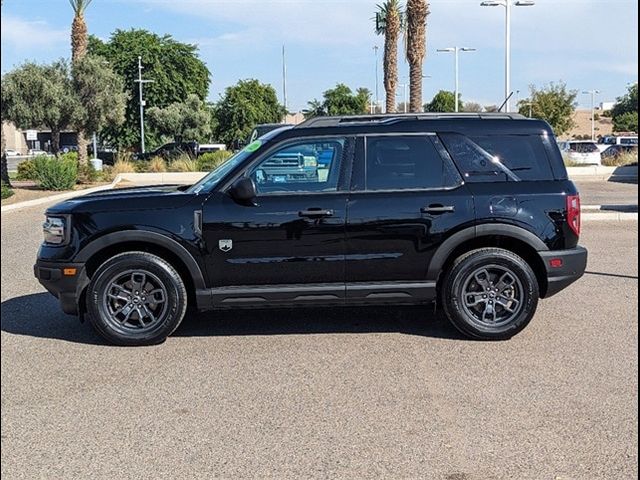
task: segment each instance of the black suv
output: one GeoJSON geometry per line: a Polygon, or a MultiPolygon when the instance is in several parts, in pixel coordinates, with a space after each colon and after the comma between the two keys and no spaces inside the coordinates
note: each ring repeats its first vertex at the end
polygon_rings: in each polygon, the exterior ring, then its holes
{"type": "Polygon", "coordinates": [[[533,317],[539,298],[554,295],[584,274],[588,252],[577,244],[580,232],[580,196],[568,176],[550,126],[545,122],[507,114],[423,114],[314,118],[294,127],[280,128],[262,136],[194,185],[132,188],[92,194],[62,202],[46,211],[45,236],[35,267],[36,278],[58,298],[65,313],[85,315],[106,339],[118,344],[135,345],[160,343],[178,327],[189,305],[201,310],[260,307],[438,303],[458,330],[477,339],[507,339],[522,330],[533,317]],[[269,172],[275,160],[297,153],[315,173],[304,178],[269,172]]]}

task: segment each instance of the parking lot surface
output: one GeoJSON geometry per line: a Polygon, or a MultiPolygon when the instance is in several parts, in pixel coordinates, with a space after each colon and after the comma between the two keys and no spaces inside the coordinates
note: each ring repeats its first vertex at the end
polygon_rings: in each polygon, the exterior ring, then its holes
{"type": "Polygon", "coordinates": [[[2,477],[9,478],[380,478],[468,480],[483,479],[636,479],[638,455],[638,317],[637,222],[585,223],[582,243],[590,249],[589,273],[569,289],[542,303],[531,325],[511,341],[486,343],[466,340],[429,308],[410,308],[259,311],[192,316],[162,345],[145,348],[119,348],[106,345],[89,326],[61,313],[55,299],[43,291],[32,275],[44,206],[2,214],[2,477]]]}
{"type": "Polygon", "coordinates": [[[637,181],[633,182],[607,181],[575,181],[581,196],[581,204],[586,205],[638,205],[638,186],[637,181]]]}

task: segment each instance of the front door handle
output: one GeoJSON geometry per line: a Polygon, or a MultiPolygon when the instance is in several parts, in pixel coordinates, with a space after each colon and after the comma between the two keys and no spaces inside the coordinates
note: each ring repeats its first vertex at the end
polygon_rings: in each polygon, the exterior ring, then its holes
{"type": "Polygon", "coordinates": [[[425,207],[420,208],[421,213],[432,214],[437,214],[450,213],[455,211],[455,207],[451,205],[432,204],[425,207]]]}
{"type": "Polygon", "coordinates": [[[300,217],[317,218],[330,217],[334,215],[334,211],[330,209],[314,208],[310,208],[310,209],[299,211],[298,214],[300,217]]]}

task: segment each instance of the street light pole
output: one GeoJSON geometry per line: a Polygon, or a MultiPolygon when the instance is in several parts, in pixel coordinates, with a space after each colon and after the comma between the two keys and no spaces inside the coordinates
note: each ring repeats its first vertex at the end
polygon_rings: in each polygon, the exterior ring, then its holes
{"type": "Polygon", "coordinates": [[[600,93],[598,90],[594,89],[590,90],[581,92],[584,94],[590,94],[591,96],[591,140],[595,142],[595,111],[594,113],[595,107],[595,95],[600,93]]]}
{"type": "Polygon", "coordinates": [[[376,108],[378,107],[379,103],[379,95],[378,62],[378,52],[379,48],[376,44],[373,48],[373,49],[375,53],[375,96],[376,108]]]}
{"type": "Polygon", "coordinates": [[[510,112],[510,101],[509,96],[511,92],[510,87],[511,80],[510,75],[510,65],[511,43],[510,39],[511,27],[511,6],[531,6],[535,5],[535,2],[531,0],[518,0],[514,2],[514,0],[490,0],[481,2],[480,6],[501,6],[505,7],[505,100],[505,111],[510,112]]]}
{"type": "Polygon", "coordinates": [[[454,53],[455,59],[454,63],[455,77],[455,102],[454,111],[459,113],[459,51],[468,52],[475,51],[475,48],[461,47],[456,46],[436,50],[440,52],[454,53]]]}
{"type": "Polygon", "coordinates": [[[141,148],[141,153],[145,153],[144,123],[144,110],[145,102],[143,98],[143,83],[152,83],[154,80],[142,80],[142,71],[141,56],[138,56],[138,79],[134,80],[139,84],[139,92],[140,126],[140,134],[141,138],[140,142],[141,148]]]}

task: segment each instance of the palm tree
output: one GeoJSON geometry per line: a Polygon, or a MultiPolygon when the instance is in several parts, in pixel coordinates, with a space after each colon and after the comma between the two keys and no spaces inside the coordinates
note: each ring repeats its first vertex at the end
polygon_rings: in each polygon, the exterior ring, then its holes
{"type": "Polygon", "coordinates": [[[411,112],[418,112],[422,111],[422,66],[426,52],[426,19],[429,12],[428,5],[426,0],[407,0],[406,15],[407,20],[406,29],[406,55],[409,66],[410,100],[409,107],[411,112]]]}
{"type": "MultiPolygon", "coordinates": [[[[72,60],[74,64],[81,59],[87,54],[88,46],[88,39],[87,26],[84,17],[84,12],[92,0],[68,0],[74,12],[74,18],[72,23],[71,34],[72,60]]],[[[87,151],[88,141],[85,133],[82,129],[78,129],[77,135],[78,151],[78,162],[81,164],[87,164],[87,151]]]]}
{"type": "Polygon", "coordinates": [[[396,91],[398,79],[397,56],[397,45],[399,36],[403,26],[403,14],[398,0],[386,0],[383,4],[377,6],[375,32],[379,35],[385,35],[383,68],[384,72],[384,83],[386,95],[386,112],[391,113],[395,112],[396,106],[396,91]]]}

